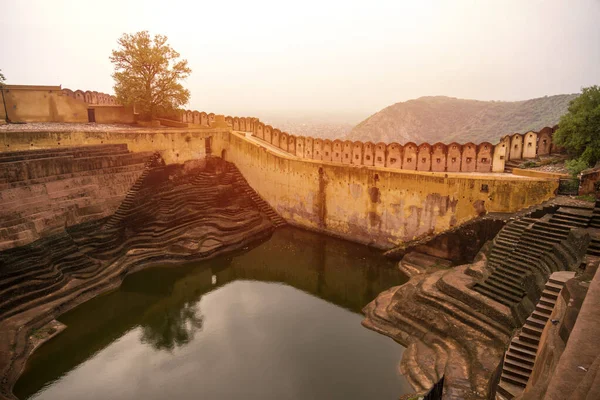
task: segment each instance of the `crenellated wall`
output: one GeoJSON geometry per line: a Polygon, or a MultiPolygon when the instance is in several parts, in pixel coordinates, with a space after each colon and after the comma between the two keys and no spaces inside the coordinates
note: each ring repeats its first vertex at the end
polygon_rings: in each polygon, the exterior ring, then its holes
{"type": "MultiPolygon", "coordinates": [[[[163,116],[165,126],[197,128],[220,128],[229,127],[232,131],[246,132],[298,158],[322,161],[340,164],[382,167],[401,170],[441,172],[464,172],[473,173],[504,172],[506,161],[528,159],[548,155],[559,150],[552,142],[552,136],[557,127],[545,127],[538,132],[530,131],[524,134],[516,133],[502,137],[497,145],[488,142],[478,143],[436,143],[432,145],[428,143],[379,143],[333,140],[291,135],[264,123],[253,117],[239,117],[225,116],[221,126],[217,126],[215,114],[191,110],[181,110],[163,116]],[[175,125],[169,125],[169,121],[174,121],[175,125]]],[[[28,122],[40,121],[57,122],[88,122],[88,110],[94,109],[96,123],[135,123],[133,108],[119,105],[115,96],[93,91],[74,90],[47,86],[24,86],[8,85],[5,90],[12,119],[28,122]]]]}
{"type": "Polygon", "coordinates": [[[402,170],[441,172],[468,172],[475,173],[504,172],[505,161],[533,158],[547,155],[556,151],[552,143],[552,135],[556,128],[545,127],[539,132],[530,131],[525,134],[516,134],[504,136],[496,146],[489,142],[460,144],[455,142],[448,144],[440,143],[430,144],[409,142],[403,145],[394,142],[389,144],[355,141],[333,140],[291,135],[264,124],[255,118],[247,118],[226,116],[225,121],[233,131],[250,132],[254,136],[294,156],[301,158],[343,164],[383,167],[402,170]]]}
{"type": "MultiPolygon", "coordinates": [[[[513,212],[542,202],[554,196],[558,184],[556,179],[520,177],[508,174],[428,172],[416,170],[419,163],[426,169],[433,159],[433,165],[442,164],[447,152],[446,146],[419,146],[428,150],[427,156],[418,153],[416,144],[404,157],[413,157],[411,170],[387,167],[387,160],[394,158],[396,165],[401,158],[399,145],[361,144],[355,148],[353,143],[296,137],[295,154],[261,145],[260,140],[239,132],[233,132],[221,143],[226,146],[226,158],[237,166],[253,188],[290,223],[356,241],[386,248],[427,235],[439,233],[488,212],[513,212]],[[315,154],[321,154],[322,159],[306,157],[308,144],[311,140],[315,154]],[[345,160],[347,155],[361,164],[361,168],[351,167],[345,160]],[[305,157],[299,156],[298,143],[303,143],[305,157]],[[322,158],[341,161],[324,162],[322,158]]],[[[477,164],[477,157],[487,160],[480,165],[489,169],[491,148],[482,143],[480,151],[473,144],[471,164],[477,164]]]]}
{"type": "Polygon", "coordinates": [[[103,93],[95,91],[88,91],[76,90],[74,91],[67,88],[62,89],[62,94],[69,97],[79,100],[91,105],[120,105],[114,95],[110,95],[103,93]]]}

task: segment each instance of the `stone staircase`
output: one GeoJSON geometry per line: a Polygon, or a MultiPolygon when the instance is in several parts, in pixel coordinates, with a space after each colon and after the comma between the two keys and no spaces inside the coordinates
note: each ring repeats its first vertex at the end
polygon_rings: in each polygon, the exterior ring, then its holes
{"type": "Polygon", "coordinates": [[[541,335],[545,326],[549,319],[560,292],[566,281],[574,277],[575,272],[554,272],[550,277],[534,310],[525,322],[520,332],[513,337],[505,356],[499,385],[497,389],[498,393],[507,399],[511,399],[520,394],[527,384],[533,369],[541,335]]]}
{"type": "Polygon", "coordinates": [[[507,173],[512,173],[513,168],[518,168],[519,166],[524,160],[520,159],[521,160],[509,160],[505,162],[505,167],[504,172],[507,173]]]}
{"type": "Polygon", "coordinates": [[[268,216],[273,224],[277,227],[283,226],[287,224],[285,220],[256,192],[248,183],[236,166],[231,163],[228,166],[230,172],[232,172],[235,177],[235,182],[243,187],[244,191],[253,201],[259,210],[268,216]]]}
{"type": "Polygon", "coordinates": [[[0,159],[0,232],[0,250],[25,245],[43,237],[63,230],[65,226],[102,218],[112,213],[118,206],[127,192],[143,171],[145,162],[152,153],[148,152],[130,153],[126,144],[96,145],[0,152],[0,159]]]}
{"type": "Polygon", "coordinates": [[[581,209],[566,207],[560,207],[551,215],[550,222],[554,224],[567,226],[575,228],[587,228],[590,224],[592,217],[592,210],[586,209],[581,209]]]}
{"type": "Polygon", "coordinates": [[[507,173],[512,173],[513,169],[515,168],[519,168],[521,164],[522,164],[528,161],[539,161],[539,159],[537,158],[530,158],[528,159],[517,159],[509,160],[505,162],[505,167],[504,172],[507,173]]]}
{"type": "Polygon", "coordinates": [[[591,217],[589,226],[592,228],[596,229],[600,229],[600,200],[596,200],[594,209],[593,209],[591,217]]]}
{"type": "Polygon", "coordinates": [[[84,285],[92,285],[104,280],[113,268],[127,268],[119,273],[122,278],[128,271],[153,262],[182,262],[207,256],[228,246],[248,242],[268,235],[273,229],[272,222],[245,193],[233,172],[222,173],[207,171],[194,176],[185,174],[181,165],[150,167],[145,180],[140,179],[135,202],[127,201],[122,210],[127,211],[117,218],[107,217],[69,226],[60,233],[35,241],[25,246],[0,251],[0,319],[7,318],[74,293],[84,285]],[[114,261],[127,259],[126,267],[114,261]],[[106,229],[108,221],[114,222],[106,229]]]}
{"type": "Polygon", "coordinates": [[[506,306],[511,307],[521,302],[526,293],[525,280],[529,274],[535,273],[547,276],[556,271],[564,270],[570,265],[576,262],[576,257],[564,242],[567,238],[571,228],[567,226],[560,225],[526,217],[508,224],[502,230],[495,239],[489,260],[489,264],[493,269],[492,274],[484,281],[475,285],[474,290],[506,306]]]}
{"type": "Polygon", "coordinates": [[[102,228],[104,230],[108,230],[113,228],[120,224],[120,223],[127,214],[133,205],[134,199],[145,181],[153,165],[161,158],[159,153],[155,153],[145,162],[144,169],[142,173],[128,192],[116,211],[110,217],[102,228]]]}

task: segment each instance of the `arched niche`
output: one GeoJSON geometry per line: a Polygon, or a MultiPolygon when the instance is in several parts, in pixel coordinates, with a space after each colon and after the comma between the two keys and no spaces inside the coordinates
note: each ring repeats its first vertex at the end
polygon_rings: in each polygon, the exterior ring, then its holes
{"type": "Polygon", "coordinates": [[[417,170],[417,161],[418,151],[416,143],[409,142],[404,145],[404,153],[402,165],[402,169],[409,170],[417,170]]]}
{"type": "Polygon", "coordinates": [[[332,142],[332,162],[340,163],[342,162],[343,144],[341,140],[337,139],[332,142]]]}
{"type": "Polygon", "coordinates": [[[314,139],[311,137],[307,137],[305,138],[304,149],[304,158],[309,159],[313,159],[313,147],[314,139]]]}
{"type": "Polygon", "coordinates": [[[371,142],[365,142],[363,146],[363,165],[369,166],[373,166],[374,164],[375,149],[375,145],[371,142]]]}
{"type": "Polygon", "coordinates": [[[522,159],[523,151],[523,135],[522,135],[518,133],[514,133],[511,138],[510,155],[510,159],[513,160],[518,160],[522,159]]]}
{"type": "Polygon", "coordinates": [[[447,147],[446,172],[461,172],[462,152],[462,145],[455,142],[451,142],[447,147]]]}
{"type": "Polygon", "coordinates": [[[313,159],[318,160],[322,160],[323,150],[323,143],[322,139],[316,138],[318,139],[314,139],[313,146],[313,159]]]}
{"type": "Polygon", "coordinates": [[[402,167],[402,159],[403,147],[399,144],[394,142],[387,145],[386,167],[390,168],[401,169],[402,167]]]}
{"type": "Polygon", "coordinates": [[[363,143],[359,141],[355,141],[352,145],[352,164],[358,165],[362,165],[363,161],[363,143]]]}
{"type": "Polygon", "coordinates": [[[417,166],[417,170],[422,171],[431,171],[431,145],[427,143],[422,143],[418,148],[418,156],[417,154],[418,161],[417,166]]]}
{"type": "Polygon", "coordinates": [[[432,149],[431,170],[437,172],[445,172],[447,164],[447,146],[440,142],[433,144],[432,149]]]}
{"type": "Polygon", "coordinates": [[[544,127],[538,134],[537,155],[542,156],[551,155],[552,139],[552,128],[548,127],[544,127]]]}
{"type": "Polygon", "coordinates": [[[385,167],[386,159],[386,144],[382,142],[380,142],[375,145],[374,164],[376,166],[381,167],[385,167]]]}
{"type": "Polygon", "coordinates": [[[477,147],[474,143],[470,142],[463,145],[462,151],[461,172],[476,172],[477,154],[477,147]]]}
{"type": "Polygon", "coordinates": [[[481,142],[477,147],[477,155],[476,172],[492,172],[493,155],[493,151],[494,147],[491,143],[487,142],[481,142]]]}
{"type": "Polygon", "coordinates": [[[524,134],[523,153],[523,158],[528,159],[535,158],[537,155],[537,147],[538,133],[531,131],[524,134]]]}
{"type": "Polygon", "coordinates": [[[296,156],[301,158],[305,158],[305,148],[306,138],[302,136],[297,136],[296,139],[296,149],[295,154],[296,156]]]}
{"type": "Polygon", "coordinates": [[[352,141],[347,140],[343,142],[342,153],[342,163],[345,164],[351,164],[352,162],[352,148],[353,144],[352,141]]]}

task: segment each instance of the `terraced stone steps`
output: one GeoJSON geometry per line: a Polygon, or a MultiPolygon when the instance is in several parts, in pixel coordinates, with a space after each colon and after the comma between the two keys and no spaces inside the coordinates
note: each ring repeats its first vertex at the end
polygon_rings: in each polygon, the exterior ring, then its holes
{"type": "Polygon", "coordinates": [[[596,229],[600,229],[600,200],[596,200],[594,208],[592,212],[592,213],[590,221],[590,227],[596,229]]]}
{"type": "Polygon", "coordinates": [[[142,173],[135,183],[130,189],[119,207],[115,212],[108,220],[102,229],[110,229],[114,227],[119,224],[124,216],[127,215],[127,210],[133,205],[133,200],[142,186],[150,171],[151,166],[155,163],[160,156],[155,153],[145,162],[144,169],[142,173]]]}
{"type": "Polygon", "coordinates": [[[574,277],[575,272],[562,271],[551,274],[536,308],[526,320],[520,332],[514,336],[505,355],[498,392],[507,399],[511,399],[520,394],[527,384],[533,369],[541,335],[549,319],[560,292],[566,281],[574,277]]]}
{"type": "Polygon", "coordinates": [[[563,270],[576,261],[577,255],[573,253],[569,246],[565,246],[564,242],[567,238],[572,227],[564,224],[563,218],[552,222],[553,215],[549,221],[526,217],[506,225],[494,240],[489,259],[489,266],[493,267],[493,272],[486,280],[475,285],[474,290],[510,308],[520,302],[525,295],[524,282],[527,276],[534,273],[547,276],[556,271],[563,270]]]}
{"type": "Polygon", "coordinates": [[[561,207],[551,216],[550,222],[556,224],[561,224],[567,226],[576,227],[587,228],[592,220],[593,210],[584,210],[565,207],[561,207]]]}
{"type": "Polygon", "coordinates": [[[50,158],[58,156],[65,156],[82,157],[88,154],[96,153],[97,154],[113,154],[121,151],[128,152],[128,148],[126,144],[101,144],[99,145],[65,147],[59,147],[44,149],[38,149],[4,152],[0,152],[0,163],[38,159],[39,158],[50,158]]]}
{"type": "Polygon", "coordinates": [[[151,262],[169,262],[191,260],[199,254],[205,257],[221,249],[224,244],[229,245],[246,242],[268,234],[274,228],[268,217],[258,210],[255,202],[247,196],[233,173],[202,172],[195,177],[177,175],[179,180],[171,180],[168,167],[157,167],[152,169],[133,186],[131,196],[127,196],[114,216],[69,227],[62,233],[38,240],[28,245],[0,252],[0,318],[8,318],[59,298],[75,291],[79,284],[93,284],[102,280],[107,271],[117,260],[128,259],[127,268],[131,268],[151,262]]]}

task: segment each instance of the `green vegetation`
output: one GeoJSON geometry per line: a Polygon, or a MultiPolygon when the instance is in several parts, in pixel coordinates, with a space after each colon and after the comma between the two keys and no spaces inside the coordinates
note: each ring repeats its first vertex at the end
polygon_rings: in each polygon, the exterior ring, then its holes
{"type": "Polygon", "coordinates": [[[531,168],[539,166],[539,165],[537,162],[533,161],[527,161],[523,163],[518,167],[523,168],[531,168]]]}
{"type": "Polygon", "coordinates": [[[3,85],[6,79],[4,75],[2,73],[0,69],[0,85],[3,85]]]}
{"type": "Polygon", "coordinates": [[[600,87],[596,85],[587,88],[583,88],[580,96],[570,102],[567,113],[560,118],[559,128],[554,134],[554,142],[559,146],[565,148],[572,159],[566,163],[568,169],[574,175],[578,175],[581,171],[594,165],[600,160],[600,87]]]}
{"type": "Polygon", "coordinates": [[[579,200],[590,202],[594,203],[596,200],[595,195],[591,194],[589,194],[585,195],[577,196],[576,198],[579,200]]]}
{"type": "Polygon", "coordinates": [[[132,35],[124,34],[118,39],[119,49],[113,50],[110,59],[114,65],[115,71],[112,76],[115,80],[114,90],[119,101],[125,105],[135,105],[144,119],[151,119],[161,112],[170,112],[186,104],[191,93],[178,82],[188,77],[191,71],[187,64],[187,60],[178,60],[180,55],[167,44],[167,36],[157,35],[152,39],[147,31],[142,31],[132,35]]]}
{"type": "Polygon", "coordinates": [[[426,97],[395,104],[384,109],[357,125],[347,137],[350,140],[393,142],[405,143],[411,141],[418,143],[425,142],[433,143],[438,142],[449,143],[453,141],[464,143],[471,141],[477,143],[487,141],[496,144],[502,136],[516,132],[537,131],[546,126],[553,126],[557,124],[561,116],[567,112],[570,101],[576,98],[577,94],[551,96],[516,102],[482,101],[460,99],[440,96],[436,97],[426,97]]]}

